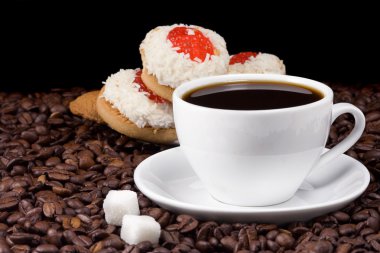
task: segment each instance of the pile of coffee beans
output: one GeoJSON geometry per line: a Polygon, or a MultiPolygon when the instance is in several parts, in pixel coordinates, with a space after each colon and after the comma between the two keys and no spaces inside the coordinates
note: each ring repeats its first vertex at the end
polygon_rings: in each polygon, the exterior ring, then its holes
{"type": "MultiPolygon", "coordinates": [[[[371,171],[371,182],[365,193],[358,199],[342,209],[306,222],[302,221],[281,225],[253,223],[228,223],[198,220],[186,214],[174,214],[157,206],[139,192],[134,183],[133,174],[137,165],[148,156],[171,147],[139,142],[122,135],[102,125],[72,115],[68,110],[68,103],[85,91],[79,88],[68,90],[55,89],[47,93],[22,94],[16,93],[0,93],[0,252],[31,252],[42,253],[65,252],[216,252],[357,252],[380,252],[380,84],[357,87],[334,86],[336,102],[348,102],[354,104],[365,112],[367,124],[365,132],[358,142],[347,154],[361,161],[371,171]],[[130,246],[120,239],[120,228],[106,223],[102,206],[104,198],[111,189],[126,189],[136,191],[142,214],[153,216],[160,224],[162,229],[159,245],[144,242],[130,246]]],[[[348,115],[343,115],[333,125],[329,139],[329,146],[336,144],[347,135],[353,126],[353,119],[348,115]]]]}

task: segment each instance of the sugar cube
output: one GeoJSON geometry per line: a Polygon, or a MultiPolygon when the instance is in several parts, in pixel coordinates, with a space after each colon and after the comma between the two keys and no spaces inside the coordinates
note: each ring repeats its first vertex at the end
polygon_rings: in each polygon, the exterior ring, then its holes
{"type": "Polygon", "coordinates": [[[103,207],[105,214],[105,219],[108,224],[117,225],[119,226],[122,225],[122,220],[124,215],[129,214],[135,215],[139,215],[140,213],[137,196],[136,192],[128,190],[110,190],[107,195],[103,203],[103,207]]]}
{"type": "Polygon", "coordinates": [[[141,215],[143,216],[129,215],[125,215],[123,218],[120,236],[124,241],[130,244],[137,244],[143,241],[149,241],[153,244],[157,244],[159,240],[161,229],[160,224],[153,218],[149,216],[141,215]]]}

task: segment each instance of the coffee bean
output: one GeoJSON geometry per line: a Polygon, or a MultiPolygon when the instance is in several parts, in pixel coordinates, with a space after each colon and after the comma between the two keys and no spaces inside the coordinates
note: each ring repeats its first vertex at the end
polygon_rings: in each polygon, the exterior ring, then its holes
{"type": "MultiPolygon", "coordinates": [[[[148,241],[145,241],[138,243],[136,246],[139,248],[140,252],[146,252],[150,251],[152,247],[152,243],[148,241]]],[[[184,248],[182,247],[181,247],[182,249],[184,248]]],[[[183,244],[178,244],[181,245],[183,244]]]]}
{"type": "Polygon", "coordinates": [[[96,163],[94,162],[93,158],[93,155],[91,151],[85,150],[87,151],[81,151],[78,153],[79,163],[79,167],[82,169],[87,169],[96,163]]]}
{"type": "Polygon", "coordinates": [[[38,221],[34,224],[33,229],[35,232],[40,234],[43,235],[47,234],[47,232],[50,227],[50,226],[49,222],[45,221],[38,221]]]}
{"type": "Polygon", "coordinates": [[[353,245],[355,247],[361,247],[365,245],[366,243],[366,242],[363,238],[359,236],[359,237],[352,238],[345,236],[339,238],[338,243],[349,243],[353,245]]]}
{"type": "Polygon", "coordinates": [[[63,236],[67,243],[71,244],[73,243],[73,239],[77,237],[77,236],[74,231],[70,230],[66,230],[63,232],[63,236]]]}
{"type": "Polygon", "coordinates": [[[356,228],[355,224],[343,224],[345,225],[340,225],[339,228],[339,234],[346,236],[348,236],[356,233],[356,228]]]}
{"type": "Polygon", "coordinates": [[[22,138],[29,142],[30,143],[34,143],[36,140],[37,142],[38,136],[36,132],[28,131],[23,131],[21,134],[21,138],[22,138]]]}
{"type": "Polygon", "coordinates": [[[180,238],[180,233],[177,231],[170,231],[162,230],[161,233],[161,238],[165,243],[166,244],[175,245],[179,243],[180,241],[179,236],[180,238]]]}
{"type": "Polygon", "coordinates": [[[295,239],[290,235],[292,234],[282,232],[278,234],[275,239],[276,243],[282,247],[284,247],[286,249],[290,249],[293,245],[295,241],[295,239]]]}
{"type": "Polygon", "coordinates": [[[68,109],[64,106],[60,104],[57,104],[53,106],[50,109],[50,111],[53,113],[65,113],[67,110],[68,109]]]}
{"type": "Polygon", "coordinates": [[[58,202],[45,202],[43,205],[43,212],[46,217],[53,217],[54,215],[61,214],[63,213],[63,209],[61,204],[58,202]]]}
{"type": "Polygon", "coordinates": [[[140,249],[135,245],[128,245],[123,252],[126,253],[140,253],[140,249]]]}
{"type": "Polygon", "coordinates": [[[320,233],[320,239],[328,240],[330,241],[332,240],[336,240],[339,236],[338,232],[335,229],[331,228],[324,228],[320,233]]]}
{"type": "Polygon", "coordinates": [[[88,237],[84,235],[81,235],[77,236],[72,239],[72,243],[76,245],[78,245],[84,247],[90,247],[92,244],[92,240],[88,237]]]}
{"type": "Polygon", "coordinates": [[[0,200],[0,211],[5,210],[9,210],[17,206],[19,202],[19,201],[18,197],[1,197],[0,200]]]}
{"type": "Polygon", "coordinates": [[[27,253],[31,252],[31,247],[27,245],[15,245],[13,246],[12,246],[11,250],[13,251],[11,252],[18,253],[27,253]]]}
{"type": "Polygon", "coordinates": [[[109,235],[109,233],[102,229],[97,229],[93,231],[89,234],[89,235],[93,241],[97,241],[102,240],[108,237],[109,235]]]}
{"type": "Polygon", "coordinates": [[[74,245],[66,245],[64,246],[60,249],[60,252],[62,253],[76,253],[76,250],[74,245]]]}
{"type": "Polygon", "coordinates": [[[276,252],[278,251],[280,247],[279,244],[278,244],[275,242],[271,240],[267,240],[267,246],[271,251],[276,252]]]}
{"type": "Polygon", "coordinates": [[[35,252],[42,253],[55,253],[59,251],[59,250],[55,245],[49,244],[43,244],[39,245],[39,246],[35,248],[35,252]]]}
{"type": "Polygon", "coordinates": [[[196,239],[199,240],[207,240],[212,234],[213,236],[214,229],[219,225],[215,222],[207,222],[202,224],[201,223],[199,231],[197,232],[196,239]]]}
{"type": "Polygon", "coordinates": [[[274,224],[259,224],[261,225],[257,225],[256,228],[259,233],[264,234],[272,230],[277,229],[277,226],[274,224]]]}
{"type": "Polygon", "coordinates": [[[84,206],[82,202],[78,199],[76,198],[72,198],[74,199],[69,199],[66,201],[67,205],[75,209],[78,209],[84,206]]]}
{"type": "Polygon", "coordinates": [[[0,183],[0,190],[1,192],[5,192],[9,191],[10,188],[14,181],[11,177],[5,177],[7,178],[3,178],[0,183]]]}
{"type": "Polygon", "coordinates": [[[29,115],[31,114],[27,112],[23,112],[18,116],[18,120],[21,124],[26,125],[30,125],[33,121],[33,119],[31,115],[29,115]]]}
{"type": "Polygon", "coordinates": [[[322,240],[320,241],[310,241],[303,244],[298,245],[296,249],[297,252],[306,252],[325,253],[332,253],[333,251],[333,247],[331,243],[327,241],[322,240]]]}
{"type": "Polygon", "coordinates": [[[233,237],[229,236],[226,236],[222,238],[221,241],[220,241],[223,246],[226,250],[231,252],[234,251],[235,245],[236,247],[237,242],[233,237]]]}
{"type": "Polygon", "coordinates": [[[373,240],[369,242],[371,243],[369,244],[373,247],[372,248],[378,252],[380,252],[380,243],[377,241],[373,240]]]}
{"type": "Polygon", "coordinates": [[[350,220],[350,216],[348,214],[341,211],[336,211],[338,212],[334,212],[333,215],[337,220],[338,221],[341,223],[345,223],[349,221],[350,220]]]}
{"type": "Polygon", "coordinates": [[[24,216],[25,215],[20,212],[16,212],[12,213],[12,214],[8,216],[7,220],[6,220],[8,224],[12,225],[18,222],[18,220],[24,216]]]}
{"type": "Polygon", "coordinates": [[[124,248],[124,243],[120,238],[120,237],[113,234],[112,233],[109,237],[101,241],[103,242],[105,247],[111,247],[115,248],[119,250],[123,248],[124,248]]]}
{"type": "Polygon", "coordinates": [[[191,231],[198,227],[198,221],[191,216],[182,214],[184,215],[181,215],[177,216],[177,222],[179,222],[178,227],[179,231],[182,233],[186,233],[191,231]]]}
{"type": "Polygon", "coordinates": [[[51,180],[64,181],[68,181],[70,178],[70,173],[66,171],[60,171],[52,170],[54,171],[50,171],[48,172],[48,176],[51,180]]]}
{"type": "Polygon", "coordinates": [[[13,252],[10,248],[9,246],[3,238],[0,238],[0,253],[9,253],[13,252]]]}
{"type": "Polygon", "coordinates": [[[36,245],[38,245],[41,239],[40,236],[34,234],[30,234],[26,233],[17,232],[8,236],[9,239],[12,243],[17,244],[36,245]]]}
{"type": "Polygon", "coordinates": [[[212,247],[209,242],[202,240],[198,240],[195,245],[196,249],[197,249],[202,252],[208,252],[212,251],[213,248],[212,247]]]}

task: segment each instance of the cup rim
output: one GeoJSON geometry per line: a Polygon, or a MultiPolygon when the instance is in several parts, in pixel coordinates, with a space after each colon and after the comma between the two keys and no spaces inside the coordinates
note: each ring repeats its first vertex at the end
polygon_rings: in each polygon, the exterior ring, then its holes
{"type": "Polygon", "coordinates": [[[258,114],[267,113],[265,114],[280,112],[292,112],[300,110],[309,109],[319,106],[326,103],[333,103],[333,92],[331,88],[325,84],[321,82],[306,78],[297,76],[273,74],[226,74],[222,75],[204,77],[186,82],[175,89],[172,96],[173,100],[173,103],[182,103],[195,109],[202,110],[207,110],[215,112],[232,113],[250,114],[254,113],[258,114]],[[185,101],[182,97],[185,93],[192,89],[204,86],[208,86],[214,84],[219,84],[222,82],[229,82],[233,81],[239,82],[240,81],[263,81],[268,82],[272,81],[277,82],[285,82],[297,84],[301,84],[304,86],[316,89],[323,94],[323,98],[317,101],[310,103],[298,106],[284,108],[253,110],[241,110],[223,109],[200,106],[185,101]]]}

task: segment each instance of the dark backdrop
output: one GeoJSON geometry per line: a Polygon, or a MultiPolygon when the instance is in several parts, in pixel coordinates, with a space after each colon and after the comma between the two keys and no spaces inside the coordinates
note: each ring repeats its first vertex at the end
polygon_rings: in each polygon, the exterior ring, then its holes
{"type": "Polygon", "coordinates": [[[156,26],[177,23],[196,24],[216,31],[226,39],[230,54],[247,50],[253,50],[272,53],[283,59],[287,67],[288,74],[302,76],[324,81],[342,82],[346,84],[371,83],[380,81],[379,69],[380,43],[378,36],[380,23],[374,6],[344,5],[334,9],[330,6],[314,6],[308,2],[307,6],[280,6],[272,2],[265,6],[259,5],[253,1],[248,5],[233,0],[228,4],[213,4],[209,7],[204,5],[208,2],[184,1],[176,1],[170,6],[161,2],[150,3],[145,1],[135,2],[126,1],[122,4],[111,1],[100,3],[80,1],[30,1],[15,1],[1,8],[1,49],[0,90],[42,90],[52,87],[84,86],[90,88],[99,88],[108,75],[122,68],[133,68],[141,66],[138,47],[147,32],[156,26]]]}

